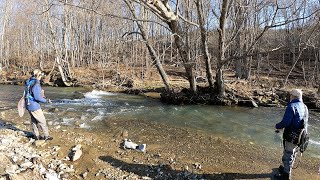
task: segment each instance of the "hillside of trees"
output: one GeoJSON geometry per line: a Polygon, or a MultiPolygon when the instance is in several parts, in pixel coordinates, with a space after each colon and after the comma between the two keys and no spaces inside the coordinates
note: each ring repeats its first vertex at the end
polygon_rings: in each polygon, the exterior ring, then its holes
{"type": "Polygon", "coordinates": [[[240,81],[248,86],[262,86],[264,82],[269,81],[265,86],[277,88],[303,86],[315,91],[320,91],[319,57],[320,58],[319,1],[309,0],[224,0],[220,1],[214,0],[205,1],[199,0],[176,0],[172,1],[164,0],[95,0],[91,1],[75,0],[5,0],[0,3],[0,67],[2,83],[26,79],[32,69],[39,68],[47,73],[46,83],[62,86],[88,85],[97,88],[102,88],[124,86],[132,88],[141,86],[161,88],[170,93],[177,87],[186,87],[189,94],[198,94],[204,92],[215,94],[218,99],[226,98],[229,91],[230,82],[240,81]]]}

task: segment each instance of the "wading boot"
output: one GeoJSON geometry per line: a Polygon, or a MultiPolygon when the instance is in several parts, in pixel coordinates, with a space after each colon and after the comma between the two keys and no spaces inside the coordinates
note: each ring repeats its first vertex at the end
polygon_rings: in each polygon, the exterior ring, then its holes
{"type": "Polygon", "coordinates": [[[289,174],[285,172],[275,175],[276,179],[279,180],[290,180],[289,174]]]}
{"type": "Polygon", "coordinates": [[[40,137],[35,135],[34,134],[31,138],[36,140],[40,140],[40,137]]]}
{"type": "Polygon", "coordinates": [[[49,136],[45,136],[44,139],[45,141],[52,140],[53,140],[53,137],[49,136]]]}
{"type": "Polygon", "coordinates": [[[278,170],[280,174],[284,173],[284,169],[283,165],[280,165],[278,169],[278,170]]]}

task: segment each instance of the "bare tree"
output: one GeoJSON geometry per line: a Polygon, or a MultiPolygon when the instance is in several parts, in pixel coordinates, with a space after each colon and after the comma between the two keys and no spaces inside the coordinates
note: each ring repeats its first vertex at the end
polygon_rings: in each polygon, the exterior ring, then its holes
{"type": "Polygon", "coordinates": [[[153,1],[146,0],[143,0],[139,1],[135,1],[142,4],[150,8],[151,11],[155,14],[163,21],[168,25],[174,37],[175,43],[179,52],[181,58],[184,64],[184,66],[188,80],[190,85],[190,89],[196,94],[197,90],[194,72],[194,63],[189,57],[189,55],[187,51],[186,42],[183,41],[183,36],[184,38],[183,31],[181,25],[179,21],[179,17],[186,21],[184,18],[178,15],[178,11],[179,1],[177,1],[176,6],[176,11],[173,11],[168,2],[168,1],[153,0],[153,1]]]}
{"type": "MultiPolygon", "coordinates": [[[[53,24],[50,12],[50,10],[49,10],[47,12],[46,10],[45,16],[47,20],[49,27],[51,37],[51,41],[53,48],[54,46],[55,56],[56,56],[55,61],[56,63],[61,76],[62,82],[67,86],[71,86],[70,82],[68,82],[68,74],[70,74],[69,72],[68,63],[66,63],[66,60],[61,57],[63,57],[63,53],[59,45],[59,43],[57,39],[58,36],[54,29],[55,29],[53,24]]],[[[50,6],[50,4],[48,0],[46,0],[46,7],[49,9],[50,6]]]]}
{"type": "Polygon", "coordinates": [[[10,47],[6,46],[8,47],[4,46],[8,43],[5,42],[5,37],[8,23],[10,14],[11,13],[12,5],[12,0],[6,0],[4,3],[2,18],[1,27],[2,27],[0,33],[0,56],[2,60],[2,64],[6,67],[9,65],[8,62],[8,56],[6,56],[5,51],[5,47],[8,48],[10,47]]]}
{"type": "Polygon", "coordinates": [[[200,27],[202,48],[204,55],[205,62],[206,66],[206,73],[209,85],[209,86],[212,90],[214,87],[214,83],[212,70],[211,63],[211,56],[209,52],[208,45],[208,39],[207,35],[208,33],[205,27],[205,21],[207,18],[204,13],[203,1],[199,0],[195,1],[195,3],[197,8],[199,27],[200,27]]]}
{"type": "Polygon", "coordinates": [[[222,2],[220,18],[219,19],[219,25],[218,32],[219,36],[218,41],[218,52],[217,64],[216,81],[217,89],[219,96],[223,97],[225,92],[224,81],[223,73],[223,69],[224,63],[223,62],[225,59],[225,53],[226,49],[225,44],[225,26],[227,18],[227,16],[229,8],[229,1],[227,0],[223,0],[222,2]]]}
{"type": "MultiPolygon", "coordinates": [[[[162,79],[165,86],[166,90],[169,90],[170,88],[170,83],[167,75],[164,69],[163,68],[159,58],[156,52],[152,46],[144,27],[140,21],[136,21],[137,24],[141,33],[142,38],[143,38],[153,61],[154,61],[158,71],[161,76],[162,79]]],[[[132,14],[135,19],[138,19],[133,6],[128,0],[124,0],[130,10],[132,14]]]]}

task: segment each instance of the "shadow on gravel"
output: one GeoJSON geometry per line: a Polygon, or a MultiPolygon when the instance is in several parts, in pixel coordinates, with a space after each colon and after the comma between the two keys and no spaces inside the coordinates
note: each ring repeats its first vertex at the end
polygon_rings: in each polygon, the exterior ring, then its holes
{"type": "Polygon", "coordinates": [[[224,180],[247,179],[268,179],[275,180],[274,175],[277,171],[277,168],[272,169],[272,172],[268,174],[255,174],[233,173],[210,174],[197,174],[191,173],[184,171],[180,171],[172,169],[169,165],[161,165],[163,166],[157,165],[157,166],[145,164],[135,164],[127,163],[109,156],[101,156],[98,158],[110,164],[113,166],[127,172],[135,174],[141,176],[147,176],[154,179],[200,179],[221,180],[226,179],[224,180]],[[159,175],[159,171],[163,172],[162,176],[159,175]]]}
{"type": "Polygon", "coordinates": [[[11,106],[3,106],[5,107],[0,107],[0,112],[3,111],[10,110],[15,108],[17,107],[11,106]]]}
{"type": "Polygon", "coordinates": [[[0,129],[8,129],[16,131],[22,131],[26,137],[33,137],[33,133],[31,132],[22,130],[16,127],[14,123],[8,121],[4,121],[4,120],[0,118],[0,129]]]}

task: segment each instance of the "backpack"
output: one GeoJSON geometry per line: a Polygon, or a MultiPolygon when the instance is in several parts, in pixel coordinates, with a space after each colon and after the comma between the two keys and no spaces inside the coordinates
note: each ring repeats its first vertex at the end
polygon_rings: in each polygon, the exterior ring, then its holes
{"type": "Polygon", "coordinates": [[[25,100],[27,105],[30,105],[30,101],[34,101],[34,96],[33,98],[31,90],[32,88],[36,83],[36,80],[34,79],[30,79],[26,81],[24,94],[25,100]]]}

